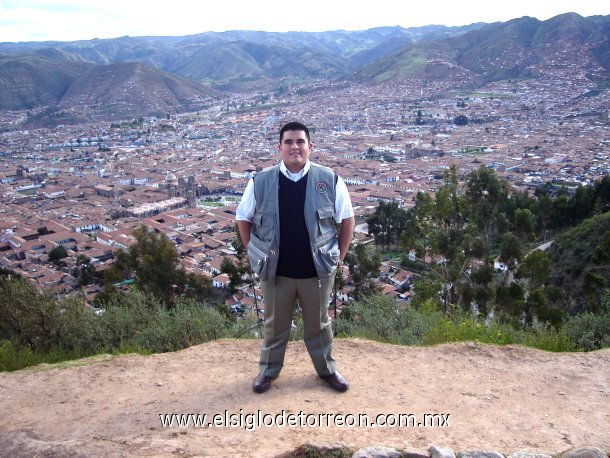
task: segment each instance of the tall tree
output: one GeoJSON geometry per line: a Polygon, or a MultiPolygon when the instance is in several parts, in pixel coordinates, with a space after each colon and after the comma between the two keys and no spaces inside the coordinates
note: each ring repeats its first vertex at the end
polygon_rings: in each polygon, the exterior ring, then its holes
{"type": "Polygon", "coordinates": [[[99,277],[94,267],[91,262],[90,258],[82,254],[78,254],[76,262],[76,268],[75,266],[71,274],[78,280],[79,286],[88,285],[97,282],[99,277]]]}
{"type": "Polygon", "coordinates": [[[468,218],[473,229],[479,234],[484,252],[480,257],[484,263],[489,264],[493,240],[508,229],[508,221],[502,208],[509,195],[507,183],[499,179],[492,169],[483,166],[471,172],[468,176],[465,189],[465,198],[468,218]]]}
{"type": "Polygon", "coordinates": [[[182,295],[192,295],[198,297],[209,295],[211,288],[209,280],[199,275],[186,272],[182,266],[179,255],[172,241],[163,233],[159,234],[143,225],[134,230],[133,234],[137,242],[132,244],[127,251],[119,251],[116,255],[115,263],[117,270],[121,271],[125,278],[133,278],[137,286],[143,291],[151,294],[163,301],[168,307],[172,307],[176,297],[182,295]]]}
{"type": "Polygon", "coordinates": [[[224,257],[221,264],[221,271],[229,276],[229,292],[234,294],[237,290],[238,286],[242,283],[242,279],[241,274],[238,268],[234,262],[228,257],[224,257]]]}
{"type": "Polygon", "coordinates": [[[462,114],[457,116],[456,116],[453,121],[455,125],[462,126],[463,126],[467,125],[469,121],[468,117],[462,114]]]}
{"type": "Polygon", "coordinates": [[[514,231],[522,240],[527,241],[531,241],[535,239],[535,218],[533,214],[530,210],[526,209],[517,208],[514,213],[514,231]]]}
{"type": "Polygon", "coordinates": [[[68,255],[66,248],[62,245],[58,245],[51,249],[48,253],[48,260],[59,267],[62,267],[66,265],[65,261],[63,261],[63,258],[66,258],[68,255]]]}
{"type": "Polygon", "coordinates": [[[408,250],[415,248],[418,257],[428,271],[427,277],[419,280],[415,287],[416,294],[427,294],[431,299],[440,297],[445,310],[450,310],[449,304],[460,304],[464,309],[486,314],[490,312],[499,290],[505,284],[509,277],[507,272],[495,273],[492,261],[497,254],[506,259],[513,270],[521,256],[521,243],[513,236],[504,236],[510,225],[507,215],[508,186],[497,178],[492,170],[482,167],[470,173],[461,189],[456,167],[452,167],[446,174],[434,198],[421,194],[417,196],[415,207],[410,211],[407,225],[403,237],[403,247],[408,250]],[[436,292],[431,287],[435,285],[439,288],[436,292]]]}
{"type": "Polygon", "coordinates": [[[234,292],[241,284],[246,283],[252,290],[254,300],[255,310],[258,316],[258,299],[256,293],[256,286],[257,282],[248,260],[247,249],[243,243],[240,233],[236,224],[235,228],[236,238],[233,240],[232,245],[235,251],[235,256],[232,258],[224,258],[221,267],[221,271],[228,274],[230,278],[230,290],[234,292]]]}
{"type": "Polygon", "coordinates": [[[380,273],[379,269],[381,263],[381,259],[375,248],[369,245],[357,244],[347,255],[345,261],[349,268],[350,274],[355,287],[354,292],[354,297],[358,299],[366,295],[373,294],[379,290],[377,279],[380,273]]]}
{"type": "Polygon", "coordinates": [[[405,227],[407,219],[407,214],[404,210],[400,208],[396,202],[385,202],[381,201],[373,214],[366,218],[369,233],[375,237],[375,243],[388,249],[391,245],[395,245],[399,243],[402,232],[405,227]]]}

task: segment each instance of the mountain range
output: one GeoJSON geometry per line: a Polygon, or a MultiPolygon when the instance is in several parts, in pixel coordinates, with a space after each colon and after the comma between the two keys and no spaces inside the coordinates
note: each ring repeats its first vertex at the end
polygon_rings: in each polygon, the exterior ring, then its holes
{"type": "Polygon", "coordinates": [[[574,13],[566,13],[544,21],[529,17],[525,17],[502,23],[491,24],[448,39],[414,43],[401,48],[394,53],[362,68],[356,73],[355,78],[360,80],[378,82],[404,77],[436,79],[457,73],[467,73],[474,81],[485,82],[514,78],[526,78],[535,76],[547,65],[561,59],[567,64],[585,60],[599,66],[602,72],[590,75],[594,79],[606,80],[610,72],[610,16],[596,16],[585,18],[574,13]]]}
{"type": "Polygon", "coordinates": [[[99,119],[122,119],[142,115],[156,115],[200,109],[223,91],[246,91],[254,89],[270,89],[281,84],[288,85],[305,81],[349,79],[365,83],[376,83],[405,78],[441,79],[464,73],[476,85],[489,81],[536,76],[534,71],[562,50],[582,50],[599,71],[593,71],[591,77],[605,81],[610,73],[610,16],[582,17],[574,13],[567,13],[544,21],[528,17],[490,24],[478,23],[460,27],[430,26],[416,28],[382,27],[361,31],[297,32],[277,33],[254,31],[211,32],[181,37],[127,37],[68,42],[36,42],[0,43],[0,110],[45,110],[40,118],[55,116],[57,122],[78,122],[87,113],[99,119]]]}

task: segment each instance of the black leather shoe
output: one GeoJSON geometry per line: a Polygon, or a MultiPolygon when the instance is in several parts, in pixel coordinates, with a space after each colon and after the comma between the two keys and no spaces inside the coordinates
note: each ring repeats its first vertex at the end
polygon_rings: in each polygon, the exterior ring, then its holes
{"type": "Polygon", "coordinates": [[[254,380],[252,388],[254,392],[258,393],[262,393],[268,390],[271,386],[272,382],[274,378],[273,377],[267,376],[261,373],[254,380]]]}
{"type": "Polygon", "coordinates": [[[348,390],[349,384],[347,380],[336,370],[333,374],[324,376],[320,375],[321,378],[328,382],[331,387],[335,390],[340,392],[344,392],[348,390]]]}

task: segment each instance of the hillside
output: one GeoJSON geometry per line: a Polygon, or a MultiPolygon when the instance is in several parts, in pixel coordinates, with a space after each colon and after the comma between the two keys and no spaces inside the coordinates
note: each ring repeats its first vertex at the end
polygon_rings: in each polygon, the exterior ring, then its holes
{"type": "MultiPolygon", "coordinates": [[[[223,90],[232,90],[249,87],[254,83],[254,87],[269,85],[269,79],[331,78],[342,72],[346,64],[345,59],[321,50],[300,45],[276,43],[255,42],[242,40],[204,44],[189,50],[188,57],[176,58],[167,61],[164,68],[177,75],[181,75],[194,81],[208,82],[223,90]],[[295,62],[298,62],[299,71],[295,73],[295,62]]],[[[184,53],[184,48],[178,47],[173,51],[179,55],[184,53]]]]}
{"type": "Polygon", "coordinates": [[[609,407],[610,349],[587,353],[551,353],[514,346],[499,347],[470,343],[451,344],[432,347],[400,347],[356,339],[340,339],[335,342],[335,355],[352,388],[342,395],[328,388],[314,373],[303,342],[290,342],[285,369],[267,394],[255,395],[250,387],[257,368],[259,341],[214,341],[174,353],[141,356],[99,357],[84,361],[82,366],[36,368],[0,375],[0,449],[11,456],[170,456],[275,456],[305,443],[330,444],[340,442],[352,448],[376,444],[425,450],[430,444],[462,450],[494,450],[507,454],[518,451],[555,454],[577,446],[592,445],[610,451],[609,407]],[[259,408],[263,414],[294,413],[369,414],[412,413],[421,418],[425,412],[450,414],[449,427],[426,428],[288,427],[267,427],[247,432],[240,428],[161,427],[159,413],[256,413],[259,408]]]}
{"type": "Polygon", "coordinates": [[[161,71],[148,65],[134,62],[93,66],[79,76],[64,94],[59,103],[59,107],[72,108],[83,108],[95,112],[96,116],[104,118],[125,118],[146,115],[159,115],[197,109],[203,99],[217,93],[195,82],[161,71]]]}
{"type": "Polygon", "coordinates": [[[102,119],[118,119],[196,110],[206,105],[206,98],[220,91],[268,90],[301,82],[351,80],[366,83],[380,83],[408,78],[451,81],[457,87],[477,87],[489,81],[544,76],[557,80],[573,78],[577,74],[583,75],[603,89],[610,79],[610,16],[582,17],[572,12],[543,21],[528,17],[492,24],[473,24],[461,27],[429,26],[416,28],[382,27],[360,31],[296,32],[276,33],[257,31],[210,32],[182,37],[126,37],[67,42],[0,43],[0,110],[33,110],[28,127],[49,126],[102,119]]]}
{"type": "Polygon", "coordinates": [[[505,22],[490,24],[452,38],[408,45],[388,56],[361,69],[351,77],[358,80],[380,82],[400,78],[416,78],[439,79],[456,76],[476,83],[514,78],[529,78],[553,69],[564,69],[573,66],[585,69],[593,79],[605,80],[610,72],[608,53],[610,46],[610,16],[584,18],[574,13],[566,13],[544,21],[529,17],[520,18],[505,22]]]}
{"type": "MultiPolygon", "coordinates": [[[[27,83],[11,85],[11,90],[0,97],[0,109],[17,109],[43,107],[29,117],[25,125],[29,127],[46,127],[72,123],[105,120],[128,119],[143,116],[161,116],[187,111],[195,111],[206,105],[220,93],[198,83],[157,69],[149,65],[135,62],[104,65],[95,65],[71,62],[61,66],[56,63],[51,63],[51,68],[59,67],[63,71],[56,76],[50,75],[44,65],[21,71],[26,75],[14,76],[16,72],[12,72],[13,80],[19,78],[27,83]],[[31,99],[26,106],[20,105],[26,98],[31,99]]],[[[8,57],[4,73],[11,73],[12,58],[8,57]]]]}
{"type": "Polygon", "coordinates": [[[56,104],[79,76],[93,65],[81,62],[77,62],[66,59],[65,54],[52,50],[50,52],[11,56],[0,56],[0,110],[9,110],[30,109],[35,107],[56,104]]]}
{"type": "Polygon", "coordinates": [[[548,250],[548,254],[551,260],[551,270],[549,284],[559,287],[564,291],[569,292],[569,296],[562,299],[563,308],[573,313],[582,312],[586,307],[586,303],[596,302],[586,298],[588,293],[610,287],[610,270],[607,259],[596,259],[594,255],[597,249],[606,251],[606,258],[610,257],[607,250],[608,242],[610,238],[610,212],[606,212],[585,220],[578,225],[561,233],[548,250]]]}
{"type": "Polygon", "coordinates": [[[337,77],[349,69],[372,62],[392,52],[403,44],[457,36],[465,32],[482,27],[482,22],[465,26],[451,27],[436,25],[421,27],[403,28],[398,26],[373,28],[359,31],[293,32],[282,33],[238,30],[222,32],[205,32],[200,34],[178,37],[126,37],[65,42],[46,42],[0,43],[0,54],[22,54],[50,48],[66,52],[80,60],[99,65],[126,62],[140,62],[200,82],[212,82],[220,88],[245,88],[253,86],[268,85],[271,78],[294,78],[294,61],[300,61],[298,77],[308,79],[314,78],[337,77]]]}

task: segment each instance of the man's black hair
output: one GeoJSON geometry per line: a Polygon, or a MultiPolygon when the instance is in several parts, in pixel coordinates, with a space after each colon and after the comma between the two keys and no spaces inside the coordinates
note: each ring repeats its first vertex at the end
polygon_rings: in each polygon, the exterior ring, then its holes
{"type": "Polygon", "coordinates": [[[309,130],[304,124],[294,121],[286,124],[281,128],[280,133],[280,144],[282,143],[284,132],[289,131],[304,131],[306,135],[308,142],[311,143],[310,135],[309,130]]]}

